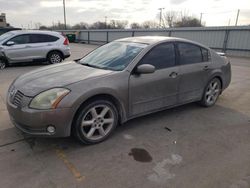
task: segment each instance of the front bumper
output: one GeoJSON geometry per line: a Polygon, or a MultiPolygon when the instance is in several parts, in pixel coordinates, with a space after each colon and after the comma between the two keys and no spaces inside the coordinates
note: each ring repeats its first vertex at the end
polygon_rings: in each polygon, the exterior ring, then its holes
{"type": "Polygon", "coordinates": [[[27,107],[18,107],[12,104],[8,98],[7,101],[7,107],[10,117],[11,120],[16,127],[23,132],[30,135],[38,136],[61,137],[65,137],[70,136],[71,130],[71,125],[73,117],[72,111],[71,108],[52,109],[48,110],[41,110],[31,109],[26,106],[27,107]],[[55,131],[54,133],[50,133],[46,130],[48,126],[54,126],[56,130],[55,131]]]}

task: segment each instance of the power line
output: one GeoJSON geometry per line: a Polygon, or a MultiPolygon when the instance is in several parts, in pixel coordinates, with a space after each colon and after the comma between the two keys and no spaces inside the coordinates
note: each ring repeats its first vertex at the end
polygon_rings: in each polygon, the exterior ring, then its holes
{"type": "Polygon", "coordinates": [[[236,12],[234,11],[221,11],[217,12],[204,12],[206,13],[203,12],[202,14],[222,14],[236,12]]]}

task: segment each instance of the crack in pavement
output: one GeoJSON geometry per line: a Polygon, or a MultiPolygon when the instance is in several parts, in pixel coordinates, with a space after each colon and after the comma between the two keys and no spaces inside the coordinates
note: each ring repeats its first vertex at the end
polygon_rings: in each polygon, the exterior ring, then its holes
{"type": "Polygon", "coordinates": [[[12,145],[19,142],[26,141],[26,139],[24,138],[22,139],[21,139],[7,143],[0,145],[0,148],[10,145],[12,145]]]}
{"type": "Polygon", "coordinates": [[[12,145],[17,143],[25,141],[30,145],[31,149],[33,149],[30,143],[31,140],[32,142],[32,138],[21,138],[23,139],[16,140],[8,143],[2,144],[1,143],[0,148],[2,148],[6,146],[12,145]]]}

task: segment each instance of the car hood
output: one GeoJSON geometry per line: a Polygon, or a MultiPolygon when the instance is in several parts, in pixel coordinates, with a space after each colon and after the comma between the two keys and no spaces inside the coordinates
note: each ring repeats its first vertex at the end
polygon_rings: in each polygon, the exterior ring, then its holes
{"type": "Polygon", "coordinates": [[[47,66],[43,68],[38,69],[22,75],[16,79],[14,83],[14,87],[21,91],[24,95],[32,97],[45,90],[56,87],[64,87],[70,84],[84,80],[94,78],[108,74],[114,71],[100,69],[89,67],[73,62],[65,62],[67,63],[62,63],[54,65],[47,66]]]}

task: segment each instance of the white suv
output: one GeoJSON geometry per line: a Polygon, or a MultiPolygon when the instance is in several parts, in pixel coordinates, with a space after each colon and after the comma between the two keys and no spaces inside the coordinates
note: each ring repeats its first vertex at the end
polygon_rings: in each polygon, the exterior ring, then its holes
{"type": "Polygon", "coordinates": [[[42,62],[47,61],[51,64],[58,63],[64,59],[70,56],[69,42],[67,38],[61,34],[57,32],[47,31],[35,31],[19,30],[17,31],[11,31],[4,34],[0,36],[0,69],[4,69],[7,64],[11,64],[23,62],[42,62]]]}

